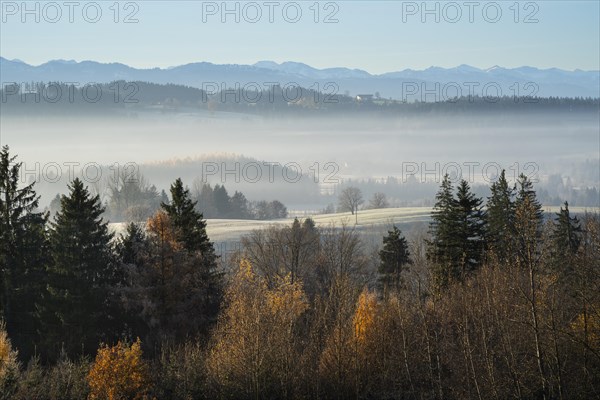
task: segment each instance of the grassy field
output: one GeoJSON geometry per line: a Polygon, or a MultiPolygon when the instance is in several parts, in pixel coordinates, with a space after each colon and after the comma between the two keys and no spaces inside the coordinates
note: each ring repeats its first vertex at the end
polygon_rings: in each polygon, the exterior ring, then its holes
{"type": "MultiPolygon", "coordinates": [[[[357,220],[351,213],[320,214],[312,217],[318,227],[326,227],[332,225],[339,226],[346,224],[360,230],[370,229],[376,227],[387,227],[393,224],[404,225],[429,221],[431,207],[407,207],[405,208],[391,208],[359,211],[357,220]]],[[[207,219],[207,232],[211,240],[215,242],[225,242],[236,241],[253,230],[275,225],[290,225],[293,221],[294,217],[290,218],[266,221],[226,219],[207,219]]],[[[582,214],[586,212],[600,212],[599,208],[585,207],[571,207],[570,211],[574,214],[582,214]]],[[[110,228],[118,234],[124,231],[125,223],[110,224],[110,228]]],[[[549,213],[557,213],[561,207],[556,206],[544,206],[544,212],[549,213]]]]}

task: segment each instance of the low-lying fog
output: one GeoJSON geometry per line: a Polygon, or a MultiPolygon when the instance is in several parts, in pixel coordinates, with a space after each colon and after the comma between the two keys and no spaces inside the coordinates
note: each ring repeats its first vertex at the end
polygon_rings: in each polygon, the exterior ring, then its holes
{"type": "MultiPolygon", "coordinates": [[[[401,179],[431,180],[444,172],[455,172],[459,167],[464,177],[468,176],[470,167],[474,168],[473,181],[485,183],[483,178],[494,175],[498,166],[510,170],[511,178],[517,170],[529,174],[537,173],[541,179],[552,174],[559,174],[579,186],[599,186],[598,160],[600,156],[600,139],[599,116],[595,112],[577,113],[562,113],[463,116],[408,116],[400,118],[381,118],[371,117],[274,119],[230,113],[216,113],[200,115],[147,113],[130,118],[1,118],[1,142],[10,146],[12,155],[17,153],[26,170],[40,173],[46,182],[40,185],[45,197],[65,190],[57,184],[50,185],[57,163],[63,175],[68,174],[70,166],[91,163],[106,165],[133,163],[140,166],[140,172],[160,189],[168,189],[168,184],[180,175],[189,186],[194,179],[200,177],[207,162],[239,155],[255,159],[259,162],[277,162],[307,174],[315,174],[317,162],[320,169],[317,181],[325,187],[335,179],[381,178],[391,176],[401,179]],[[485,174],[480,169],[490,164],[485,174]],[[188,159],[188,164],[175,162],[188,159]]],[[[225,184],[231,193],[240,185],[248,184],[244,171],[230,173],[224,177],[211,170],[210,182],[225,184]]],[[[296,198],[297,206],[313,202],[296,198]]],[[[249,193],[248,198],[256,197],[257,193],[249,193]]],[[[41,202],[47,204],[48,197],[41,202]]]]}

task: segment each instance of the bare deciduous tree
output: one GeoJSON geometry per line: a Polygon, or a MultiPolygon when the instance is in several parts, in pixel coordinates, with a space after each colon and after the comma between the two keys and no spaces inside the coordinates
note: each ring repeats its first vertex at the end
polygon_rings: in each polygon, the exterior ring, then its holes
{"type": "Polygon", "coordinates": [[[376,192],[378,193],[374,193],[372,197],[369,201],[369,209],[378,209],[387,208],[390,206],[385,194],[381,192],[376,192]]]}
{"type": "Polygon", "coordinates": [[[361,190],[359,188],[350,186],[342,190],[339,196],[339,207],[342,212],[346,211],[350,211],[352,215],[356,215],[356,223],[357,219],[358,210],[359,206],[363,204],[364,200],[363,199],[361,190]]]}

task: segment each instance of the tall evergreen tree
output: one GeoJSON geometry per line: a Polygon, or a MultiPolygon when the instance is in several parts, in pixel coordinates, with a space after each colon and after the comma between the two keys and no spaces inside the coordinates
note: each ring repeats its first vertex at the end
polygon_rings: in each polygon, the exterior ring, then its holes
{"type": "Polygon", "coordinates": [[[448,175],[446,173],[436,195],[436,199],[431,216],[431,221],[429,225],[429,233],[431,238],[427,242],[428,246],[427,253],[427,257],[432,263],[434,270],[433,272],[439,286],[447,286],[454,257],[452,248],[453,244],[453,232],[455,228],[455,221],[452,220],[452,213],[455,201],[453,194],[454,189],[452,184],[448,175]]]}
{"type": "Polygon", "coordinates": [[[432,261],[441,262],[446,258],[446,250],[449,241],[451,224],[450,217],[454,202],[453,193],[454,189],[448,175],[445,175],[440,187],[435,197],[436,201],[431,214],[431,221],[429,225],[429,231],[432,237],[428,251],[428,256],[432,261]]]}
{"type": "Polygon", "coordinates": [[[232,218],[245,219],[250,219],[250,213],[248,207],[248,202],[246,198],[242,192],[235,191],[235,192],[230,201],[232,210],[231,215],[232,218]]]}
{"type": "Polygon", "coordinates": [[[557,214],[557,218],[553,225],[553,231],[551,237],[551,241],[553,252],[553,262],[555,269],[559,269],[565,272],[571,272],[573,261],[581,242],[582,231],[578,217],[571,217],[567,201],[564,205],[557,214]]]}
{"type": "Polygon", "coordinates": [[[15,162],[16,157],[10,157],[8,146],[3,146],[0,155],[0,318],[5,320],[8,333],[16,347],[20,349],[20,355],[25,359],[32,355],[37,339],[36,333],[39,328],[36,309],[41,300],[40,293],[45,285],[48,243],[45,226],[48,215],[36,212],[39,200],[33,188],[33,183],[20,188],[19,184],[21,163],[15,162]]]}
{"type": "Polygon", "coordinates": [[[194,325],[195,332],[184,332],[189,333],[206,332],[208,324],[215,321],[220,304],[222,293],[222,282],[221,275],[217,270],[217,257],[215,253],[213,244],[206,233],[206,223],[202,214],[196,211],[196,202],[192,201],[189,191],[179,178],[171,185],[171,204],[162,203],[162,206],[174,231],[175,236],[173,242],[168,244],[170,261],[161,256],[160,264],[169,263],[173,265],[175,269],[179,269],[184,276],[179,277],[186,287],[194,292],[193,302],[189,301],[191,296],[183,292],[181,301],[175,299],[174,303],[178,309],[186,308],[186,312],[193,312],[187,305],[192,304],[196,313],[202,316],[202,326],[194,325]],[[184,252],[177,250],[179,242],[184,252]]]}
{"type": "Polygon", "coordinates": [[[521,266],[527,268],[533,268],[534,263],[537,263],[539,256],[539,247],[542,231],[543,214],[541,205],[537,199],[536,194],[533,188],[533,184],[525,175],[521,174],[518,180],[518,192],[515,204],[515,228],[516,250],[517,263],[521,266]]]}
{"type": "Polygon", "coordinates": [[[437,195],[430,225],[431,240],[428,242],[429,246],[427,256],[433,262],[434,276],[439,286],[443,287],[452,281],[462,280],[466,275],[474,270],[480,265],[483,255],[485,239],[485,216],[482,210],[482,199],[477,197],[472,193],[468,182],[462,180],[457,189],[456,199],[453,195],[453,189],[449,177],[445,176],[437,195]]]}
{"type": "Polygon", "coordinates": [[[379,251],[380,263],[378,270],[382,277],[384,288],[391,288],[397,291],[400,289],[401,281],[401,274],[404,266],[411,263],[410,254],[407,241],[400,230],[394,225],[392,230],[388,231],[387,235],[383,237],[383,248],[379,251]]]}
{"type": "Polygon", "coordinates": [[[183,186],[182,180],[179,177],[171,186],[170,190],[172,201],[168,204],[163,202],[161,205],[177,230],[177,240],[184,244],[185,249],[191,252],[200,251],[209,263],[214,263],[216,259],[212,242],[211,243],[206,232],[206,222],[203,218],[203,215],[195,210],[196,202],[193,202],[188,189],[183,186]]]}
{"type": "Polygon", "coordinates": [[[223,185],[216,184],[213,192],[214,198],[214,204],[220,218],[225,218],[229,217],[231,210],[231,206],[230,202],[231,200],[226,189],[223,185]]]}
{"type": "Polygon", "coordinates": [[[148,247],[146,235],[143,229],[137,224],[131,221],[127,226],[126,235],[121,235],[120,239],[116,247],[116,252],[120,262],[124,264],[138,264],[143,258],[144,254],[148,251],[147,247],[148,247]]]}
{"type": "Polygon", "coordinates": [[[457,198],[452,211],[452,219],[454,222],[455,229],[452,236],[453,249],[454,263],[459,268],[454,273],[462,278],[479,267],[482,261],[484,251],[485,229],[485,216],[482,210],[482,199],[477,197],[471,191],[470,186],[466,180],[462,180],[457,189],[457,198]]]}
{"type": "Polygon", "coordinates": [[[111,339],[110,327],[115,319],[115,305],[111,300],[111,289],[118,281],[111,245],[112,235],[102,218],[103,208],[98,195],[92,196],[81,180],[77,178],[69,186],[69,194],[61,198],[61,209],[55,217],[50,234],[52,262],[49,269],[50,277],[46,307],[46,334],[52,344],[57,345],[64,344],[64,348],[68,354],[90,353],[96,350],[100,341],[111,339]]]}
{"type": "Polygon", "coordinates": [[[510,187],[506,179],[505,170],[502,170],[501,174],[498,180],[490,185],[491,195],[488,199],[487,204],[487,221],[488,223],[486,240],[488,245],[488,249],[494,252],[499,259],[506,261],[509,257],[511,253],[514,231],[515,200],[514,200],[516,189],[514,186],[510,187]]]}

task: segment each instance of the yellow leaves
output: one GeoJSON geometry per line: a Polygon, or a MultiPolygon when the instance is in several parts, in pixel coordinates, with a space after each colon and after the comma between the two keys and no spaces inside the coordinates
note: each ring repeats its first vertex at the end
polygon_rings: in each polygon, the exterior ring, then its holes
{"type": "Polygon", "coordinates": [[[18,369],[17,352],[11,348],[12,346],[5,329],[4,322],[0,322],[0,388],[4,380],[8,378],[13,373],[18,369]]]}
{"type": "Polygon", "coordinates": [[[90,387],[90,391],[89,400],[96,400],[145,399],[147,395],[149,384],[149,374],[147,366],[142,359],[141,343],[139,339],[130,346],[119,342],[113,347],[104,346],[99,349],[94,363],[92,366],[88,375],[88,383],[90,387]]]}
{"type": "Polygon", "coordinates": [[[359,297],[358,302],[353,321],[355,338],[360,343],[365,343],[369,335],[372,331],[375,325],[379,307],[379,305],[375,294],[365,289],[359,297]]]}
{"type": "Polygon", "coordinates": [[[241,259],[239,266],[239,270],[235,280],[239,280],[247,282],[255,282],[256,278],[256,275],[250,262],[246,259],[241,259]]]}
{"type": "Polygon", "coordinates": [[[571,324],[571,328],[575,332],[580,335],[587,335],[587,340],[593,348],[600,348],[600,318],[595,314],[588,314],[580,313],[577,317],[571,324]]]}
{"type": "Polygon", "coordinates": [[[301,284],[297,281],[292,283],[290,273],[283,278],[280,278],[273,289],[267,291],[266,297],[268,308],[273,316],[277,317],[282,317],[287,320],[293,321],[299,317],[309,307],[301,284]]]}
{"type": "Polygon", "coordinates": [[[162,244],[168,245],[174,250],[179,250],[183,247],[181,245],[177,240],[176,231],[170,218],[164,211],[160,210],[147,220],[147,231],[159,238],[162,244]]]}
{"type": "Polygon", "coordinates": [[[292,283],[290,275],[269,283],[265,277],[256,274],[248,260],[241,260],[238,270],[228,287],[226,293],[226,306],[222,313],[217,327],[214,333],[207,363],[207,367],[209,380],[226,392],[230,393],[232,398],[241,397],[256,397],[267,383],[266,376],[278,377],[280,382],[286,382],[296,375],[291,372],[295,370],[298,358],[297,353],[297,337],[293,327],[297,320],[307,310],[308,304],[301,283],[297,282],[292,283]]]}

